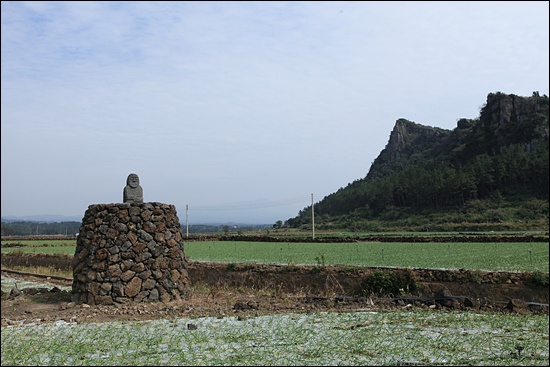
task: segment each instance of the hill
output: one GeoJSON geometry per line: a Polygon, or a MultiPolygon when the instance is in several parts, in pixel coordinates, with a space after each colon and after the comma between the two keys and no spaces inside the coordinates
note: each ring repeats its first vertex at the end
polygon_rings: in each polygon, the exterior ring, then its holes
{"type": "MultiPolygon", "coordinates": [[[[525,97],[497,92],[489,94],[478,119],[460,118],[454,130],[427,126],[403,119],[397,120],[386,146],[375,160],[366,176],[351,183],[314,204],[314,222],[318,229],[343,229],[363,231],[397,230],[509,230],[548,229],[549,145],[549,98],[535,91],[531,97],[525,97]]],[[[297,216],[286,221],[286,227],[305,228],[312,225],[311,205],[300,211],[297,216]]]]}

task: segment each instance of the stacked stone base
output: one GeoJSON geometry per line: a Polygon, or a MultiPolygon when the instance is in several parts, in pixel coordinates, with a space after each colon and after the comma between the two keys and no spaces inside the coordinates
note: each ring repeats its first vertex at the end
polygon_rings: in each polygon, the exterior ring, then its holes
{"type": "Polygon", "coordinates": [[[184,298],[189,294],[190,284],[184,252],[184,246],[179,219],[174,205],[152,202],[137,204],[124,203],[116,204],[102,204],[90,205],[85,213],[79,232],[73,263],[72,302],[94,305],[136,302],[157,301],[168,302],[184,298]]]}

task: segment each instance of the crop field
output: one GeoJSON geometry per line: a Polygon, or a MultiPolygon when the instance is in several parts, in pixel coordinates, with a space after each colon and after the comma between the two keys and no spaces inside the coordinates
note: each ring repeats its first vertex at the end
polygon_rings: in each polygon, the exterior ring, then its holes
{"type": "Polygon", "coordinates": [[[549,272],[549,248],[548,243],[408,243],[395,242],[317,243],[273,243],[206,241],[204,242],[190,242],[185,245],[185,253],[193,261],[209,261],[235,263],[245,262],[295,264],[330,265],[344,264],[369,267],[380,266],[428,268],[464,269],[498,271],[538,271],[549,272]]]}
{"type": "Polygon", "coordinates": [[[29,247],[9,248],[2,248],[1,252],[3,253],[14,252],[31,253],[54,254],[61,254],[74,255],[76,246],[28,246],[29,247]]]}
{"type": "Polygon", "coordinates": [[[23,240],[20,239],[16,240],[2,240],[2,244],[1,253],[17,251],[27,253],[61,254],[66,254],[73,255],[75,252],[76,244],[76,240],[23,240]]]}
{"type": "MultiPolygon", "coordinates": [[[[448,243],[426,242],[363,242],[343,243],[259,242],[237,241],[194,241],[185,243],[185,254],[192,261],[205,261],[235,263],[297,264],[319,265],[347,265],[375,267],[380,266],[390,267],[421,268],[463,269],[491,271],[549,272],[549,246],[547,242],[498,242],[490,243],[466,242],[448,243]]],[[[27,253],[74,254],[75,245],[44,244],[43,241],[27,241],[23,247],[2,247],[2,253],[17,251],[27,253]]]]}
{"type": "MultiPolygon", "coordinates": [[[[547,366],[549,362],[549,314],[460,311],[456,310],[414,310],[404,307],[390,311],[365,309],[352,312],[315,312],[243,317],[231,316],[220,317],[168,318],[158,320],[93,323],[60,321],[35,324],[24,320],[1,327],[1,365],[257,365],[501,365],[547,366]]],[[[469,243],[397,242],[309,243],[305,242],[185,241],[185,254],[193,261],[208,261],[230,263],[259,263],[369,266],[461,269],[498,271],[549,272],[549,245],[544,242],[469,243]]],[[[74,254],[74,245],[31,241],[20,247],[2,247],[2,253],[11,251],[74,254]]],[[[14,285],[14,279],[2,275],[2,290],[7,293],[14,285]]],[[[18,281],[19,287],[39,287],[45,284],[18,281]]]]}
{"type": "Polygon", "coordinates": [[[457,312],[400,312],[313,313],[264,316],[241,319],[234,317],[160,320],[145,322],[114,322],[94,324],[81,324],[61,322],[40,325],[2,326],[1,355],[3,365],[214,365],[464,365],[549,365],[548,315],[500,315],[457,312]]]}
{"type": "MultiPolygon", "coordinates": [[[[389,312],[373,311],[341,313],[320,312],[303,314],[295,313],[244,318],[231,317],[217,318],[185,318],[138,322],[77,323],[60,321],[54,323],[1,326],[1,365],[208,365],[503,365],[549,365],[549,315],[492,313],[415,311],[402,310],[389,312]]],[[[2,290],[13,286],[13,279],[2,277],[2,290]]],[[[20,286],[40,286],[42,283],[26,282],[20,286]]]]}
{"type": "Polygon", "coordinates": [[[42,247],[57,246],[76,245],[76,240],[37,240],[20,239],[16,240],[3,240],[2,243],[5,244],[18,244],[22,246],[33,247],[42,247]]]}

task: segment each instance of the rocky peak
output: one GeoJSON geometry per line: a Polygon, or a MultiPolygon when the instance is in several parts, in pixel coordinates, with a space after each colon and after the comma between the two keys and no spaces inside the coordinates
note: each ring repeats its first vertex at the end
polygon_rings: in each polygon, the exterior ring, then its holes
{"type": "Polygon", "coordinates": [[[487,101],[480,114],[479,123],[474,129],[474,133],[481,136],[485,142],[487,153],[495,154],[512,146],[521,145],[527,151],[531,151],[545,141],[547,145],[549,137],[548,106],[548,97],[540,95],[535,91],[531,97],[522,97],[512,94],[496,93],[488,94],[487,101]]]}
{"type": "Polygon", "coordinates": [[[423,152],[442,142],[446,136],[450,135],[450,130],[447,130],[423,125],[401,118],[396,121],[396,122],[386,146],[373,163],[367,177],[377,176],[384,173],[381,166],[392,166],[392,171],[395,164],[404,159],[410,159],[414,154],[423,152]]]}
{"type": "Polygon", "coordinates": [[[527,152],[534,151],[537,147],[547,145],[549,137],[549,125],[548,121],[549,109],[548,96],[540,96],[536,92],[530,97],[522,97],[515,95],[498,92],[488,94],[486,103],[477,119],[467,119],[463,118],[458,120],[456,129],[448,130],[423,125],[401,118],[397,120],[386,146],[375,160],[367,174],[367,178],[381,177],[387,174],[401,170],[405,163],[414,163],[426,158],[431,158],[451,154],[457,159],[465,161],[477,154],[498,154],[505,150],[519,146],[527,152]]]}

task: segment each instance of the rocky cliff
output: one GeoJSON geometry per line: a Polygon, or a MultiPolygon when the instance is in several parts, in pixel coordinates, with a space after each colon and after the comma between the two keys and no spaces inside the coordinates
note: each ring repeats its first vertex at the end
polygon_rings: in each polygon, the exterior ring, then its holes
{"type": "MultiPolygon", "coordinates": [[[[549,148],[549,98],[535,93],[531,96],[525,97],[497,92],[489,94],[478,118],[472,119],[461,118],[457,120],[456,128],[449,130],[419,124],[402,118],[397,120],[385,147],[374,161],[366,177],[358,179],[326,197],[315,205],[315,212],[323,215],[316,223],[327,227],[375,228],[370,223],[376,219],[392,226],[400,220],[408,227],[425,223],[427,214],[435,215],[431,220],[440,223],[445,230],[452,228],[445,223],[470,223],[466,228],[479,229],[478,223],[501,225],[506,222],[509,229],[530,220],[536,229],[548,223],[549,148]]],[[[298,216],[287,221],[289,227],[307,226],[310,221],[310,207],[306,207],[298,216]]]]}
{"type": "Polygon", "coordinates": [[[467,160],[476,155],[486,153],[492,155],[498,154],[503,151],[520,145],[524,151],[530,152],[543,145],[548,145],[549,135],[549,109],[548,96],[539,96],[536,92],[530,97],[521,97],[516,95],[497,92],[489,94],[478,119],[460,119],[457,123],[457,127],[453,130],[449,130],[423,125],[403,119],[398,119],[390,135],[388,143],[375,160],[368,173],[366,178],[374,178],[381,177],[391,172],[399,171],[404,161],[408,161],[429,158],[450,158],[460,161],[467,160]]]}

